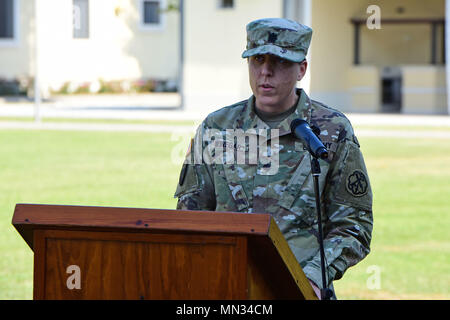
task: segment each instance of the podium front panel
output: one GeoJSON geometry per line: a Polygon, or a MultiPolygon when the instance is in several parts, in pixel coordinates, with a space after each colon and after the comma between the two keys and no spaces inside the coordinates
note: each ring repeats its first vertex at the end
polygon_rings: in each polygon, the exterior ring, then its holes
{"type": "Polygon", "coordinates": [[[60,230],[35,230],[34,236],[35,252],[34,299],[247,299],[247,238],[242,236],[196,234],[150,233],[131,233],[60,230]]]}

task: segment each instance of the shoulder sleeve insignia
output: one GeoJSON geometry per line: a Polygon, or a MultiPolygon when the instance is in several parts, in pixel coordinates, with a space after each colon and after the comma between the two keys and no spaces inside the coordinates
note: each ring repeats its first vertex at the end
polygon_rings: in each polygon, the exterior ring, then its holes
{"type": "Polygon", "coordinates": [[[346,183],[346,188],[348,192],[354,196],[359,197],[363,196],[367,193],[368,189],[368,182],[366,176],[362,171],[358,170],[354,170],[351,174],[348,175],[346,183]]]}

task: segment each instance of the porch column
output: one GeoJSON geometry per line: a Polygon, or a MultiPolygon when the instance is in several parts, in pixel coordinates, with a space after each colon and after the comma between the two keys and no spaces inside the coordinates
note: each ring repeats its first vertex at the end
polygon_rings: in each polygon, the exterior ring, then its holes
{"type": "MultiPolygon", "coordinates": [[[[312,28],[312,0],[283,0],[283,12],[284,18],[294,20],[300,23],[308,26],[312,28]]],[[[312,64],[311,61],[312,53],[311,55],[313,45],[311,45],[308,51],[307,59],[308,63],[307,71],[304,77],[301,81],[301,86],[305,92],[309,95],[310,93],[311,71],[312,64]]],[[[314,38],[314,28],[313,30],[313,40],[314,38]]],[[[314,41],[311,42],[314,43],[314,41]]]]}
{"type": "Polygon", "coordinates": [[[450,16],[450,0],[446,0],[445,9],[445,60],[446,76],[446,80],[447,102],[447,111],[450,116],[450,62],[450,49],[450,20],[449,22],[450,16]]]}
{"type": "Polygon", "coordinates": [[[34,0],[34,17],[35,39],[34,56],[35,60],[34,81],[34,118],[35,122],[41,122],[41,109],[40,111],[41,103],[41,99],[40,76],[39,71],[40,65],[39,67],[40,62],[39,45],[39,22],[40,24],[39,17],[39,0],[34,0]]]}

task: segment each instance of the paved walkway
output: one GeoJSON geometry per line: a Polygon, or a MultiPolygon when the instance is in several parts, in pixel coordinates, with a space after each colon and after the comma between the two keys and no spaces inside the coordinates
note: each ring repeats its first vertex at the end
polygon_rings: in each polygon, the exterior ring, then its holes
{"type": "MultiPolygon", "coordinates": [[[[90,119],[153,120],[195,120],[203,118],[206,114],[215,110],[201,110],[186,112],[180,109],[181,100],[179,95],[175,93],[151,93],[149,94],[117,94],[56,96],[49,100],[41,103],[39,109],[39,113],[42,118],[71,118],[90,119]]],[[[35,106],[33,101],[23,98],[5,98],[0,97],[0,117],[34,117],[35,113],[35,106]]]]}
{"type": "Polygon", "coordinates": [[[195,133],[196,129],[196,126],[179,125],[139,124],[131,124],[109,123],[92,123],[70,122],[40,122],[40,123],[28,121],[0,121],[0,129],[16,129],[39,130],[58,130],[95,131],[115,131],[119,132],[130,131],[153,132],[182,133],[187,133],[191,132],[195,133]]]}
{"type": "MultiPolygon", "coordinates": [[[[154,93],[152,94],[126,95],[104,95],[92,96],[88,95],[62,96],[54,97],[53,100],[43,102],[40,107],[40,114],[42,118],[59,118],[68,119],[68,121],[48,122],[16,121],[0,121],[0,129],[58,130],[120,131],[141,131],[150,132],[187,133],[195,131],[195,126],[181,125],[102,123],[87,123],[70,121],[70,119],[94,119],[147,120],[192,120],[198,123],[210,112],[215,110],[182,110],[178,107],[180,103],[180,98],[178,94],[170,93],[154,93]]],[[[417,137],[428,137],[450,139],[450,116],[386,114],[366,114],[346,113],[354,126],[395,126],[438,127],[432,130],[385,130],[373,128],[355,128],[357,136],[417,137]]],[[[35,111],[33,101],[22,98],[0,98],[0,117],[12,117],[16,118],[27,117],[33,117],[35,111]]]]}
{"type": "MultiPolygon", "coordinates": [[[[49,130],[72,131],[93,131],[130,132],[154,132],[178,134],[189,134],[194,135],[196,130],[196,126],[176,125],[142,124],[122,124],[88,123],[66,122],[43,122],[39,123],[27,121],[0,121],[0,130],[14,129],[37,130],[49,130]]],[[[355,132],[358,137],[385,137],[408,138],[422,138],[445,139],[450,139],[450,126],[448,130],[432,130],[428,131],[424,130],[394,130],[368,129],[356,128],[355,132]]]]}

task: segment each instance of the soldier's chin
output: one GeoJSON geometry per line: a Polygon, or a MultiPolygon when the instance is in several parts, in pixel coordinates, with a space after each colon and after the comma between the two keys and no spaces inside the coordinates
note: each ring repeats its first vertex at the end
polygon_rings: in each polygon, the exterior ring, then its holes
{"type": "Polygon", "coordinates": [[[273,96],[261,95],[257,98],[257,105],[265,108],[265,109],[269,108],[272,109],[276,109],[279,107],[280,103],[279,99],[273,96]]]}

